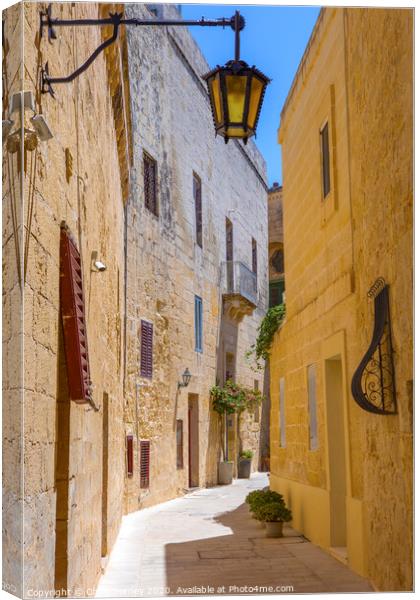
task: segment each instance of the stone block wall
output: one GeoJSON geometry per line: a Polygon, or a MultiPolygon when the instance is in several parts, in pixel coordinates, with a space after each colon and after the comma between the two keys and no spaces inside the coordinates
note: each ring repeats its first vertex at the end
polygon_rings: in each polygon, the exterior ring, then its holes
{"type": "Polygon", "coordinates": [[[413,56],[413,10],[348,10],[345,15],[349,111],[349,132],[352,156],[350,167],[352,186],[351,192],[354,244],[357,330],[360,358],[369,345],[373,330],[373,304],[366,293],[378,277],[383,277],[389,286],[390,310],[395,376],[397,415],[382,417],[364,414],[361,442],[362,453],[370,459],[363,461],[363,470],[367,549],[369,560],[369,575],[380,590],[412,589],[412,540],[413,360],[413,86],[412,72],[413,56]]]}
{"type": "MultiPolygon", "coordinates": [[[[186,28],[159,28],[129,29],[128,38],[134,148],[132,190],[127,211],[127,338],[126,365],[126,414],[127,432],[151,441],[150,490],[142,491],[139,486],[138,453],[135,447],[135,474],[127,482],[127,511],[175,497],[188,487],[188,400],[198,401],[199,437],[199,485],[210,485],[217,482],[217,463],[220,455],[218,421],[209,404],[209,389],[224,373],[224,360],[220,360],[233,345],[236,357],[235,373],[237,381],[252,386],[262,375],[255,375],[245,360],[245,352],[255,340],[256,329],[267,304],[267,222],[265,168],[263,160],[252,141],[247,147],[215,137],[207,91],[200,76],[210,69],[186,28]],[[225,327],[222,317],[221,264],[225,259],[225,218],[233,222],[234,259],[252,268],[252,237],[257,241],[258,261],[258,305],[252,316],[246,316],[241,323],[225,327]],[[157,161],[159,217],[144,207],[143,156],[144,150],[157,161]],[[140,322],[143,318],[154,325],[154,368],[152,381],[140,378],[140,322]],[[203,216],[203,248],[195,242],[195,214],[193,192],[193,173],[201,179],[203,216]],[[203,299],[203,352],[196,352],[194,342],[194,295],[203,299]],[[184,441],[184,469],[176,469],[175,425],[177,419],[183,419],[184,441]],[[187,366],[193,375],[189,386],[178,391],[176,386],[187,366]]],[[[143,5],[127,5],[125,14],[142,18],[153,18],[153,14],[143,5]]],[[[176,8],[168,5],[158,7],[164,17],[180,18],[176,8]]],[[[249,441],[255,451],[257,465],[258,435],[251,435],[249,441]]]]}
{"type": "MultiPolygon", "coordinates": [[[[102,41],[100,28],[64,28],[57,31],[57,39],[51,44],[39,34],[39,14],[46,4],[25,2],[6,11],[6,39],[11,47],[6,66],[8,85],[6,95],[23,89],[34,94],[36,112],[44,115],[54,136],[49,142],[40,142],[33,152],[27,152],[21,173],[25,194],[16,202],[26,228],[21,237],[22,272],[26,274],[22,287],[24,318],[18,325],[24,344],[19,349],[17,337],[4,335],[5,353],[13,362],[6,370],[11,374],[24,366],[22,383],[6,383],[17,399],[13,406],[8,392],[5,396],[5,423],[15,423],[7,440],[7,458],[14,454],[10,464],[23,481],[23,540],[14,533],[19,527],[18,514],[7,513],[5,540],[15,537],[20,542],[9,546],[4,560],[6,584],[10,580],[25,596],[36,590],[90,594],[100,575],[103,534],[107,537],[108,551],[117,533],[122,513],[124,473],[122,326],[124,265],[124,204],[112,99],[109,90],[105,56],[100,56],[87,72],[70,84],[56,86],[56,98],[40,93],[40,68],[48,61],[51,75],[66,75],[77,67],[102,41]],[[64,220],[69,226],[82,257],[86,321],[94,406],[69,402],[63,345],[59,292],[60,270],[60,223],[64,220]],[[104,396],[109,397],[108,486],[103,489],[102,476],[104,396]],[[102,273],[94,272],[91,267],[93,250],[108,269],[102,273]],[[22,397],[21,429],[14,413],[19,404],[22,397]],[[14,14],[19,13],[19,34],[14,33],[14,14]],[[107,517],[103,526],[103,503],[106,496],[107,517]],[[24,55],[18,56],[23,33],[24,55]],[[20,439],[24,458],[17,452],[20,439]],[[20,568],[24,556],[24,571],[20,568]]],[[[6,208],[4,267],[7,282],[4,291],[4,329],[6,333],[19,315],[11,309],[19,291],[16,274],[15,235],[11,232],[6,208]]],[[[53,3],[53,16],[65,18],[99,17],[99,5],[92,3],[74,5],[53,3]]],[[[6,508],[15,500],[16,486],[5,471],[6,508]]],[[[19,169],[16,153],[11,159],[19,169]]],[[[31,126],[26,113],[26,126],[31,126]]]]}

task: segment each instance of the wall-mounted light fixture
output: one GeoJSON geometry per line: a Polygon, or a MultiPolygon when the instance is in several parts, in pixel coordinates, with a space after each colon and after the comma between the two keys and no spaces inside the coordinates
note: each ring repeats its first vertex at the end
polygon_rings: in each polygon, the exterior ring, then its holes
{"type": "Polygon", "coordinates": [[[53,135],[43,114],[35,114],[35,105],[33,93],[30,91],[20,91],[12,95],[9,104],[9,118],[2,121],[2,143],[7,142],[7,149],[13,153],[17,151],[20,146],[22,123],[25,118],[25,114],[28,110],[34,113],[29,121],[33,128],[32,130],[23,124],[25,149],[31,151],[37,147],[38,141],[47,141],[53,137],[53,135]],[[12,118],[15,113],[20,113],[17,120],[17,127],[13,130],[16,121],[12,118]]]}
{"type": "Polygon", "coordinates": [[[226,143],[231,139],[242,139],[246,145],[249,138],[256,134],[256,129],[266,87],[271,80],[257,69],[240,60],[240,32],[245,26],[245,20],[237,10],[233,17],[210,20],[201,19],[197,21],[179,20],[142,20],[134,18],[127,19],[123,18],[123,13],[110,13],[109,18],[95,19],[60,19],[52,18],[52,4],[45,11],[40,13],[40,33],[42,38],[44,28],[47,28],[49,42],[57,38],[55,28],[60,27],[87,26],[113,26],[113,34],[101,44],[84,63],[68,76],[54,77],[50,76],[48,61],[41,70],[41,92],[54,95],[53,85],[71,82],[87,69],[102,51],[115,42],[121,25],[132,26],[201,26],[224,27],[229,26],[235,31],[235,58],[222,67],[218,66],[202,77],[207,83],[216,133],[224,138],[226,143]]]}
{"type": "Polygon", "coordinates": [[[93,251],[91,255],[91,270],[95,272],[102,272],[106,270],[107,268],[105,264],[101,261],[98,258],[98,253],[97,251],[93,251]]]}
{"type": "Polygon", "coordinates": [[[183,388],[181,387],[186,387],[188,386],[191,379],[191,373],[190,373],[188,368],[187,367],[182,375],[182,382],[178,382],[178,389],[183,388]]]}

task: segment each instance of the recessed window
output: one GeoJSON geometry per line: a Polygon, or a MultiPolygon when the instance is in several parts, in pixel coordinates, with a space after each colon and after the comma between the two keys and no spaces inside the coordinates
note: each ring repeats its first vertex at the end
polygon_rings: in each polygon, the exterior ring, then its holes
{"type": "Polygon", "coordinates": [[[202,218],[202,203],[201,180],[195,173],[193,176],[193,191],[195,207],[196,238],[196,242],[201,248],[203,247],[202,218]]]}
{"type": "Polygon", "coordinates": [[[202,300],[199,296],[195,296],[195,349],[198,353],[203,351],[203,313],[202,300]]]}
{"type": "Polygon", "coordinates": [[[316,368],[314,364],[307,366],[308,403],[309,423],[309,444],[310,450],[314,450],[318,449],[318,441],[317,418],[316,384],[316,368]]]}
{"type": "Polygon", "coordinates": [[[283,250],[279,249],[273,253],[273,254],[271,258],[271,264],[274,270],[279,274],[283,274],[284,272],[284,255],[283,250]]]}
{"type": "MultiPolygon", "coordinates": [[[[254,417],[254,421],[257,423],[259,423],[260,419],[260,406],[258,405],[255,406],[254,417]]],[[[259,391],[259,382],[258,380],[254,380],[254,391],[259,391]]]]}
{"type": "Polygon", "coordinates": [[[144,186],[145,207],[156,216],[158,216],[157,184],[157,163],[151,156],[144,152],[143,155],[143,164],[144,186]]]}
{"type": "Polygon", "coordinates": [[[286,432],[285,409],[285,379],[281,377],[279,385],[279,444],[282,448],[286,447],[286,432]]]}
{"type": "Polygon", "coordinates": [[[225,227],[226,235],[226,261],[229,261],[228,262],[233,260],[233,226],[231,221],[227,218],[226,219],[225,227]]]}
{"type": "Polygon", "coordinates": [[[258,264],[257,257],[257,244],[256,240],[252,237],[252,270],[255,275],[257,275],[258,264]]]}
{"type": "Polygon", "coordinates": [[[269,308],[276,306],[283,303],[283,294],[285,289],[285,285],[284,280],[274,282],[270,282],[269,287],[269,308]]]}
{"type": "Polygon", "coordinates": [[[330,161],[329,138],[329,132],[328,123],[326,123],[320,132],[321,144],[322,175],[323,197],[324,198],[329,194],[330,190],[330,161]]]}
{"type": "Polygon", "coordinates": [[[141,320],[141,339],[140,362],[140,372],[141,376],[147,378],[151,379],[153,375],[153,324],[147,321],[141,320]]]}

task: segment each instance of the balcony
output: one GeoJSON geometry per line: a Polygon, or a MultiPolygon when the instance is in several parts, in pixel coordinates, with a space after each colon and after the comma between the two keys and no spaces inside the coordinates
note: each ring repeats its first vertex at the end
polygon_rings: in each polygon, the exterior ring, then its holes
{"type": "Polygon", "coordinates": [[[258,299],[257,286],[257,276],[245,265],[238,261],[227,261],[222,264],[222,293],[224,308],[225,312],[235,321],[240,322],[245,315],[251,315],[256,308],[258,299]]]}

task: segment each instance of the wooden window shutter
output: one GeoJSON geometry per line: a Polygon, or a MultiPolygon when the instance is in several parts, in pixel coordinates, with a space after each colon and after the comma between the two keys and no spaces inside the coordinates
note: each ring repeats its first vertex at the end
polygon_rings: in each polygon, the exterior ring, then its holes
{"type": "Polygon", "coordinates": [[[176,441],[177,461],[177,469],[183,469],[183,421],[179,419],[176,422],[176,441]]]}
{"type": "Polygon", "coordinates": [[[158,216],[157,189],[157,168],[156,161],[146,153],[143,154],[144,185],[145,205],[147,209],[157,216],[158,216]]]}
{"type": "Polygon", "coordinates": [[[90,376],[86,327],[85,318],[85,306],[83,288],[81,258],[78,250],[64,221],[61,225],[60,250],[60,304],[63,332],[69,395],[70,399],[78,403],[92,402],[92,392],[90,376]]]}
{"type": "Polygon", "coordinates": [[[201,185],[201,181],[198,176],[194,175],[193,178],[193,189],[195,206],[196,226],[196,242],[202,249],[202,200],[201,185]]]}
{"type": "Polygon", "coordinates": [[[140,488],[145,489],[149,488],[150,484],[150,441],[141,440],[140,443],[140,488]]]}
{"type": "Polygon", "coordinates": [[[330,166],[329,145],[329,141],[328,124],[327,122],[320,132],[321,138],[322,167],[322,173],[323,195],[324,199],[330,191],[330,166]]]}
{"type": "Polygon", "coordinates": [[[253,237],[252,240],[252,269],[253,273],[257,274],[258,267],[257,260],[257,244],[255,239],[253,237]]]}
{"type": "Polygon", "coordinates": [[[134,459],[133,444],[133,435],[127,435],[126,438],[126,442],[127,464],[127,476],[132,478],[133,474],[134,459]]]}
{"type": "Polygon", "coordinates": [[[141,322],[141,332],[140,371],[141,376],[152,379],[153,373],[153,324],[143,320],[141,322]]]}

